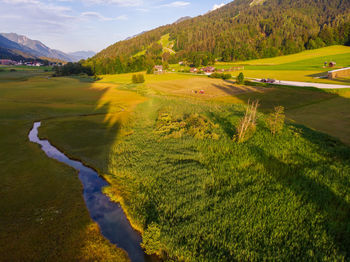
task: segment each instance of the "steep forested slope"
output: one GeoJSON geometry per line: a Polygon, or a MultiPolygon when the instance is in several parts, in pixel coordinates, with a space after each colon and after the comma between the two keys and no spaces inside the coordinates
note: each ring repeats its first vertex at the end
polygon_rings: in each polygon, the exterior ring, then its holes
{"type": "Polygon", "coordinates": [[[229,4],[205,15],[170,25],[163,26],[127,40],[119,42],[102,51],[92,59],[88,61],[95,68],[98,73],[112,73],[143,70],[155,63],[177,62],[186,58],[189,62],[206,64],[216,58],[225,61],[253,59],[295,53],[307,49],[311,49],[334,44],[350,44],[350,1],[346,0],[268,0],[264,1],[248,0],[236,0],[229,4]],[[163,54],[161,47],[157,43],[163,35],[168,34],[175,44],[174,48],[176,55],[163,54]],[[145,50],[145,55],[137,56],[133,55],[145,50]]]}

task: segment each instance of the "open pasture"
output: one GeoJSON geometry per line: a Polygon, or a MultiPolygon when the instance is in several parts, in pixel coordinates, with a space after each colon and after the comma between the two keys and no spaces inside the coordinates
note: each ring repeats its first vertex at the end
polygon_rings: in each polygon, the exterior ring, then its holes
{"type": "Polygon", "coordinates": [[[268,256],[273,260],[291,260],[296,258],[312,260],[346,260],[349,256],[349,200],[350,149],[337,139],[308,128],[302,124],[327,133],[347,143],[349,126],[341,123],[349,118],[349,90],[334,90],[327,92],[310,88],[275,87],[271,88],[240,86],[230,81],[180,74],[146,75],[146,84],[131,84],[132,74],[102,76],[102,80],[90,83],[78,78],[49,78],[44,74],[23,79],[0,82],[0,134],[8,139],[1,141],[0,163],[3,168],[1,198],[9,201],[1,202],[2,217],[6,230],[1,232],[1,252],[7,260],[18,260],[18,253],[25,260],[61,259],[123,261],[127,259],[123,252],[108,243],[100,234],[98,229],[88,216],[81,193],[81,185],[74,171],[46,157],[36,145],[29,143],[26,137],[33,121],[44,119],[39,135],[50,139],[53,144],[72,157],[79,159],[98,170],[111,184],[104,191],[113,199],[121,202],[134,226],[143,232],[144,246],[149,253],[167,254],[171,258],[181,258],[187,261],[262,260],[268,256]],[[245,143],[239,144],[233,141],[239,120],[245,112],[245,102],[259,98],[261,104],[255,135],[245,143]],[[289,120],[281,134],[273,136],[267,128],[265,115],[278,105],[284,106],[289,120]],[[204,94],[193,94],[191,90],[205,90],[204,94]],[[162,123],[159,119],[163,113],[167,118],[162,123]],[[186,132],[181,133],[180,126],[186,126],[186,132]],[[207,136],[209,127],[215,136],[207,136]],[[333,128],[322,129],[326,125],[333,128]]]}
{"type": "Polygon", "coordinates": [[[257,87],[253,87],[241,85],[237,85],[234,81],[226,81],[219,79],[211,79],[207,77],[197,77],[193,76],[192,78],[185,79],[162,81],[156,81],[148,83],[147,86],[148,87],[159,92],[164,95],[171,95],[178,96],[193,97],[205,99],[211,99],[220,97],[231,96],[249,92],[258,92],[264,88],[257,87]],[[203,94],[199,93],[203,90],[203,94]]]}
{"type": "MultiPolygon", "coordinates": [[[[241,62],[237,62],[234,64],[255,65],[279,65],[297,63],[301,61],[307,61],[307,60],[311,61],[314,59],[324,58],[327,57],[327,59],[321,62],[320,66],[323,66],[324,61],[330,62],[334,56],[342,55],[346,54],[347,56],[350,52],[350,47],[344,46],[334,45],[336,46],[331,46],[317,49],[304,51],[296,54],[289,55],[270,58],[251,60],[241,62]]],[[[224,65],[228,65],[232,63],[224,63],[224,65]]]]}
{"type": "MultiPolygon", "coordinates": [[[[181,79],[170,83],[166,76],[152,76],[153,80],[139,85],[126,84],[119,87],[124,90],[129,88],[137,93],[138,89],[151,89],[145,95],[148,99],[134,108],[127,123],[106,126],[104,118],[99,116],[86,118],[54,119],[45,121],[42,132],[72,156],[81,159],[97,168],[112,185],[104,190],[114,200],[121,201],[134,225],[142,229],[146,251],[166,254],[172,259],[180,258],[187,261],[262,260],[267,257],[273,260],[291,260],[295,259],[318,260],[344,260],[349,256],[348,219],[350,208],[348,204],[350,167],[349,148],[335,139],[298,124],[288,123],[281,134],[273,136],[267,128],[264,114],[259,113],[256,134],[245,143],[239,144],[233,141],[238,123],[245,110],[245,105],[217,102],[218,97],[205,101],[179,94],[173,96],[171,88],[182,90],[184,84],[203,86],[208,78],[181,79]],[[170,132],[177,128],[176,121],[189,121],[199,115],[214,123],[214,129],[219,139],[204,139],[199,136],[204,122],[192,122],[198,133],[168,137],[158,132],[158,128],[170,132]],[[160,124],[159,117],[164,111],[171,121],[160,124]],[[80,129],[90,130],[82,134],[78,133],[80,129]]],[[[334,99],[337,95],[311,89],[295,88],[269,88],[261,92],[225,95],[222,100],[237,96],[242,102],[259,95],[262,111],[270,109],[275,105],[285,105],[289,110],[334,99]],[[291,102],[293,97],[302,101],[291,102]]],[[[116,76],[115,81],[125,81],[116,76]]]]}
{"type": "MultiPolygon", "coordinates": [[[[350,66],[350,47],[346,46],[332,46],[313,50],[308,50],[297,54],[261,59],[230,63],[217,63],[216,68],[229,68],[237,66],[245,66],[243,71],[246,77],[257,78],[271,78],[281,80],[293,81],[312,82],[336,84],[349,84],[348,80],[340,79],[330,80],[321,78],[327,76],[327,72],[334,69],[334,68],[324,67],[324,62],[336,62],[337,64],[335,68],[341,68],[350,66]]],[[[237,71],[232,74],[236,76],[241,72],[237,71]]]]}

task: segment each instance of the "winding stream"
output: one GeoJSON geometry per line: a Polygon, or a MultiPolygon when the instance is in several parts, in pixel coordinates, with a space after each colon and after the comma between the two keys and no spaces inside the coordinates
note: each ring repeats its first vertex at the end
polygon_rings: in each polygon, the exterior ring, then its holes
{"type": "Polygon", "coordinates": [[[102,233],[110,242],[125,250],[128,254],[132,262],[155,261],[152,257],[146,255],[140,245],[142,239],[139,233],[132,228],[120,204],[111,201],[107,196],[102,193],[102,187],[109,185],[104,179],[99,176],[97,172],[92,169],[87,167],[80,162],[70,159],[56,148],[50,144],[49,140],[40,140],[38,136],[38,129],[41,125],[41,122],[35,122],[33,127],[29,134],[29,141],[39,144],[48,157],[55,159],[72,167],[79,172],[79,176],[84,188],[83,193],[86,205],[89,211],[91,218],[98,223],[102,233]]]}

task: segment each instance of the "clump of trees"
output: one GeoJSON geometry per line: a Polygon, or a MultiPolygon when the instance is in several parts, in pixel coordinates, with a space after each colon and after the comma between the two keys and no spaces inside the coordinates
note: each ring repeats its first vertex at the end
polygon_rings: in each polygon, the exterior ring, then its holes
{"type": "Polygon", "coordinates": [[[279,133],[283,130],[285,120],[284,107],[282,106],[279,106],[275,107],[273,112],[269,114],[268,118],[267,119],[267,125],[269,129],[274,136],[279,133]]]}
{"type": "Polygon", "coordinates": [[[238,76],[236,81],[238,85],[239,84],[244,84],[244,74],[241,72],[238,76]]]}
{"type": "Polygon", "coordinates": [[[250,137],[252,137],[256,130],[257,110],[257,109],[259,105],[259,101],[257,100],[252,102],[248,101],[248,103],[244,117],[240,120],[237,129],[237,133],[235,137],[234,136],[234,140],[240,143],[247,141],[250,137]]]}
{"type": "Polygon", "coordinates": [[[136,84],[140,83],[144,83],[145,81],[144,75],[142,74],[133,74],[132,77],[132,83],[136,84]]]}
{"type": "Polygon", "coordinates": [[[208,76],[211,78],[220,78],[224,80],[227,80],[232,78],[232,75],[227,73],[228,74],[223,73],[219,73],[215,72],[216,73],[212,73],[212,74],[208,76]]]}
{"type": "Polygon", "coordinates": [[[74,63],[70,62],[62,66],[55,66],[53,70],[54,70],[54,76],[65,76],[76,75],[85,74],[89,76],[94,76],[94,73],[91,67],[87,65],[84,65],[78,62],[79,63],[74,63]]]}

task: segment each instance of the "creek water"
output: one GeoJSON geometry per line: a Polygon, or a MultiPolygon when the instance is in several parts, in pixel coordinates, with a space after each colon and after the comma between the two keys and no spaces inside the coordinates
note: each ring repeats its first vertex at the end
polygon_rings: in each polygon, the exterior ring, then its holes
{"type": "Polygon", "coordinates": [[[29,134],[29,141],[39,144],[48,157],[55,159],[75,169],[79,172],[79,178],[84,186],[83,194],[85,202],[91,217],[96,222],[97,222],[104,237],[108,239],[112,243],[125,250],[132,262],[157,261],[158,259],[146,255],[140,245],[142,241],[140,234],[132,228],[120,204],[111,201],[107,196],[102,193],[102,188],[109,184],[94,170],[86,166],[82,163],[78,161],[70,159],[56,148],[50,144],[49,140],[40,140],[38,136],[38,129],[41,125],[41,122],[35,122],[33,127],[29,134]]]}

